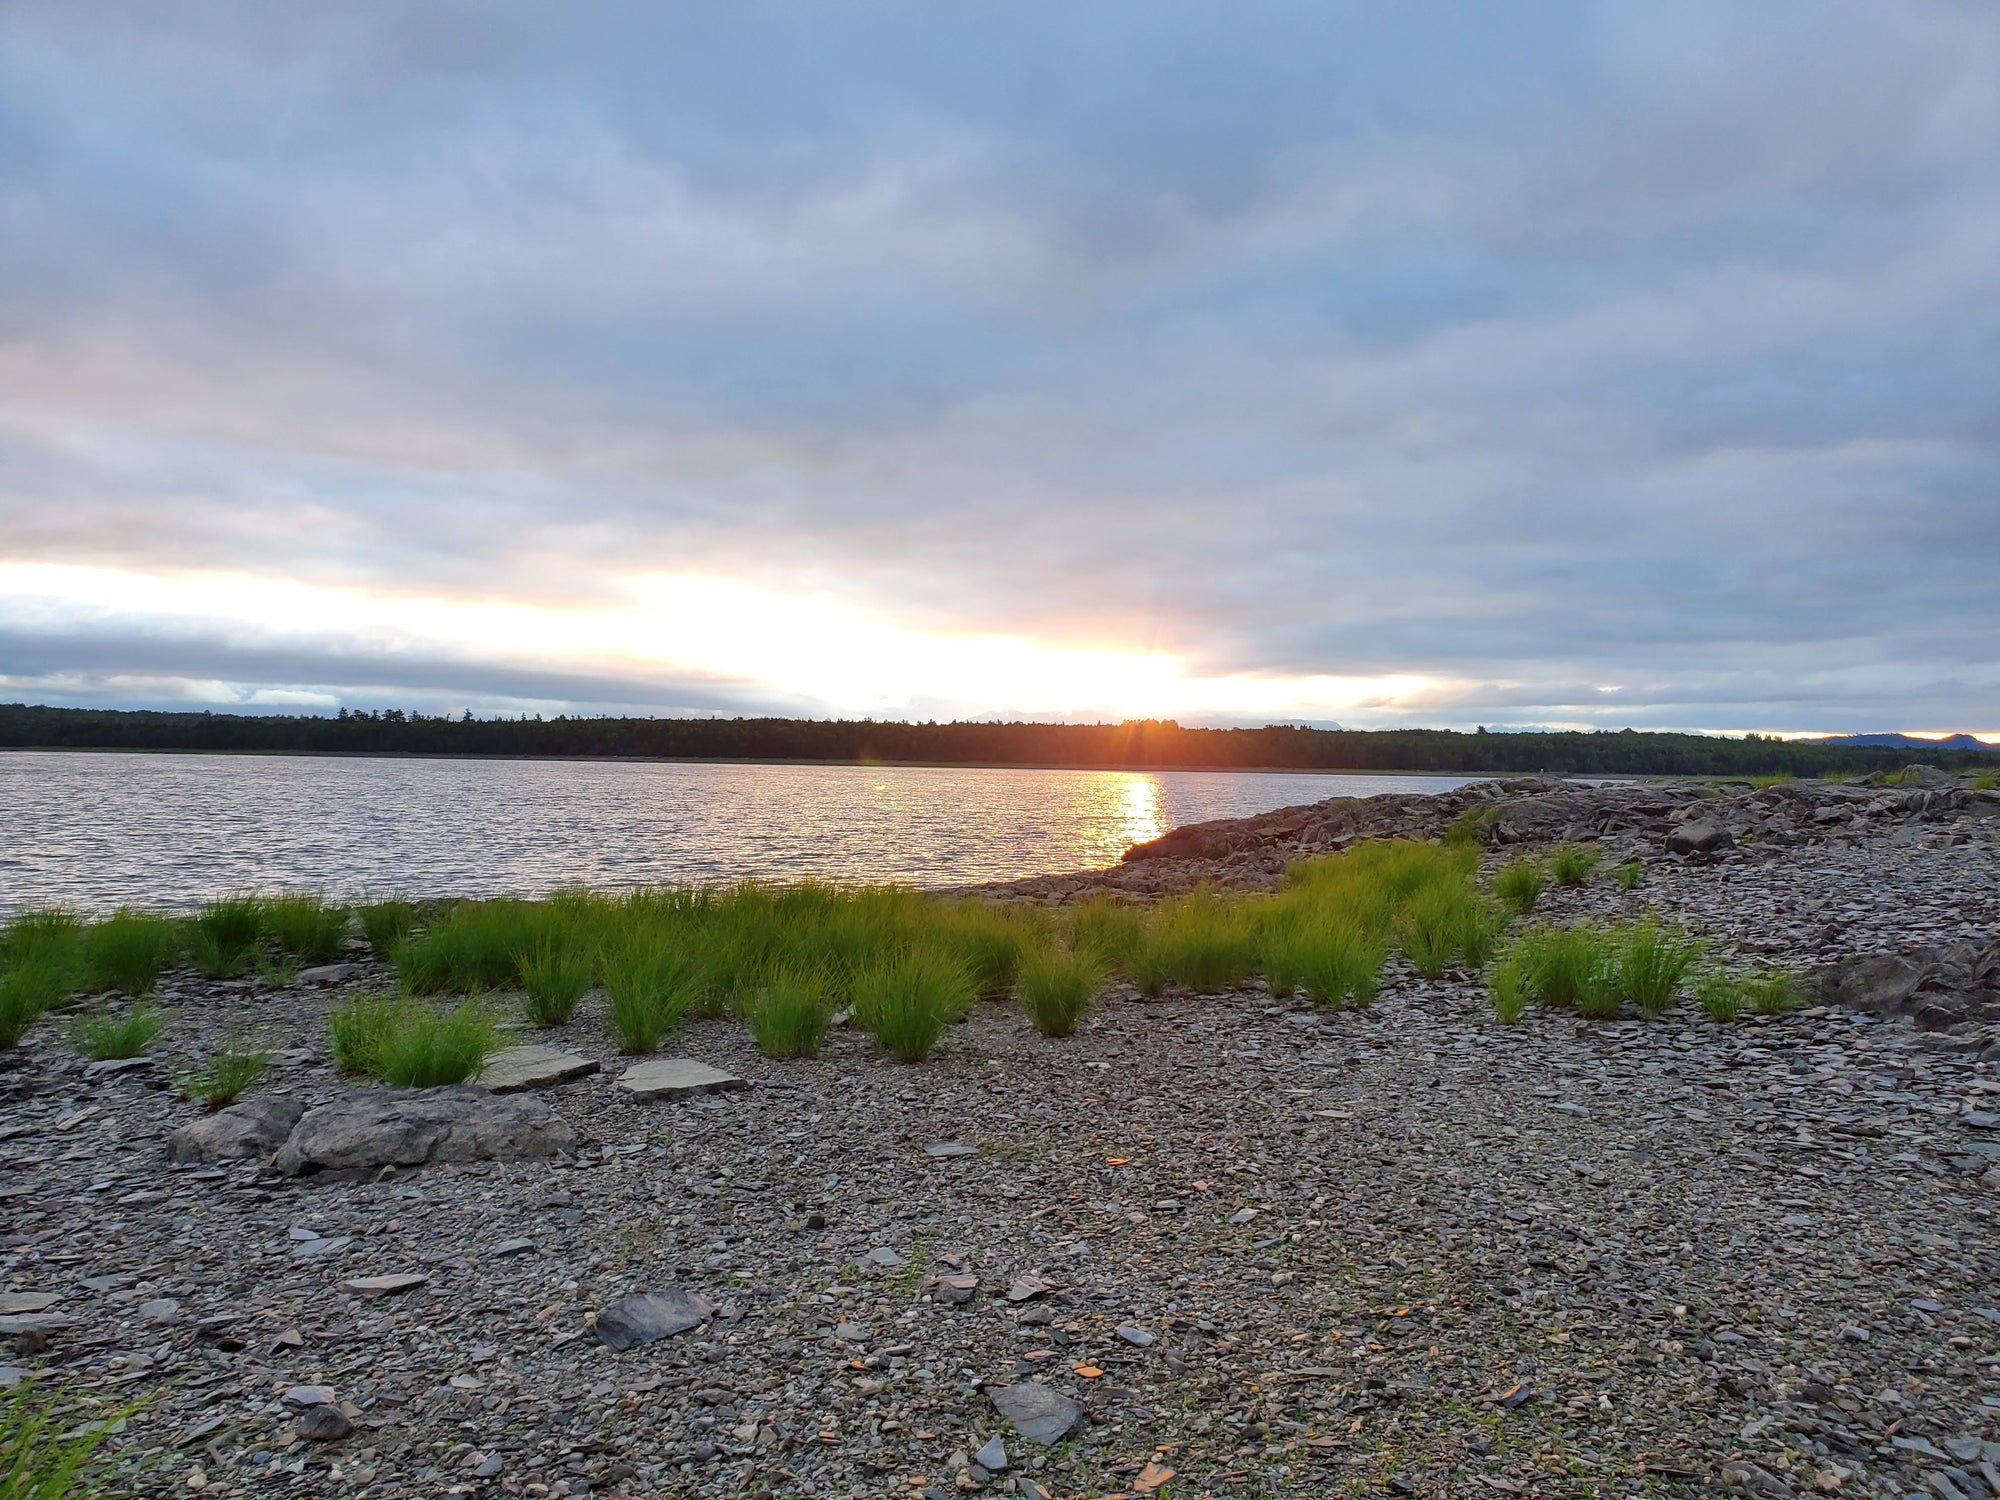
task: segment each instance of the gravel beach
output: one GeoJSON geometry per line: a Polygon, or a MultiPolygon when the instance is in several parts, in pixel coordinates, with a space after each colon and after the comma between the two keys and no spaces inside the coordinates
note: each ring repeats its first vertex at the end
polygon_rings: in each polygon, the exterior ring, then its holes
{"type": "Polygon", "coordinates": [[[1251,988],[1149,999],[1113,986],[1074,1038],[1044,1039],[1010,1005],[986,1002],[922,1065],[895,1064],[862,1032],[836,1029],[817,1059],[767,1061],[736,1021],[696,1022],[668,1045],[750,1086],[651,1100],[626,1091],[593,994],[568,1026],[517,1038],[569,1050],[600,1071],[509,1098],[562,1136],[554,1155],[277,1175],[260,1160],[170,1163],[166,1137],[198,1116],[170,1083],[232,1028],[250,1027],[282,1051],[259,1091],[313,1107],[354,1095],[327,1058],[324,1012],[340,997],[393,982],[371,959],[286,988],[172,975],[161,991],[175,1018],[149,1065],[87,1066],[47,1023],[0,1063],[0,1380],[36,1382],[121,1424],[110,1442],[139,1495],[848,1496],[1696,1495],[2000,1497],[2000,1046],[1989,1023],[2000,937],[2000,798],[1963,787],[1697,790],[1520,785],[1251,819],[1109,871],[1016,885],[1017,900],[1274,880],[1284,860],[1379,831],[1436,831],[1480,805],[1490,864],[1564,836],[1646,860],[1643,882],[1550,890],[1536,919],[1674,914],[1740,959],[1775,958],[1819,975],[1824,1004],[1718,1024],[1684,1002],[1663,1020],[1589,1023],[1548,1011],[1499,1026],[1474,975],[1422,980],[1397,958],[1374,1005],[1333,1014],[1251,988]],[[645,1341],[662,1308],[686,1327],[645,1341]]]}

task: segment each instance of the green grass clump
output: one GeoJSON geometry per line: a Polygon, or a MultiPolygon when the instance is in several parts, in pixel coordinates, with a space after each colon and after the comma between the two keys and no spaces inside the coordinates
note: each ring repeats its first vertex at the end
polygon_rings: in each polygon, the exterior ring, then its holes
{"type": "Polygon", "coordinates": [[[76,963],[84,923],[76,914],[59,908],[22,912],[0,928],[0,965],[51,961],[66,970],[76,963]]]}
{"type": "Polygon", "coordinates": [[[531,1023],[544,1028],[562,1025],[570,1019],[593,978],[593,961],[591,953],[546,936],[516,952],[514,959],[524,993],[524,1008],[531,1023]]]}
{"type": "Polygon", "coordinates": [[[103,1493],[91,1479],[99,1464],[96,1453],[112,1431],[116,1417],[83,1423],[77,1436],[68,1436],[75,1414],[60,1414],[31,1381],[25,1381],[0,1402],[0,1497],[9,1500],[90,1500],[103,1493]]]}
{"type": "Polygon", "coordinates": [[[1801,1008],[1806,1004],[1804,981],[1794,971],[1778,970],[1757,974],[1744,982],[1745,997],[1751,1009],[1760,1015],[1779,1015],[1801,1008]]]}
{"type": "Polygon", "coordinates": [[[540,930],[529,904],[518,900],[461,901],[423,932],[414,933],[391,947],[390,957],[405,991],[414,995],[471,994],[514,987],[521,980],[515,956],[533,941],[540,930]]]}
{"type": "Polygon", "coordinates": [[[399,1087],[425,1088],[463,1082],[476,1076],[500,1043],[496,1026],[482,1005],[470,1000],[448,1011],[398,996],[361,997],[329,1012],[329,1036],[337,1065],[345,1072],[368,1076],[399,1087]]]}
{"type": "Polygon", "coordinates": [[[497,1027],[481,1003],[469,1000],[448,1011],[421,1004],[409,1005],[381,1044],[376,1077],[398,1087],[427,1088],[464,1082],[477,1076],[500,1043],[497,1027]]]}
{"type": "Polygon", "coordinates": [[[16,1047],[36,1021],[60,1004],[70,989],[70,968],[65,958],[55,951],[30,951],[25,956],[12,959],[0,973],[0,1049],[16,1047]]]}
{"type": "Polygon", "coordinates": [[[612,951],[603,962],[603,981],[609,1000],[607,1019],[611,1033],[625,1054],[653,1053],[701,999],[706,981],[700,966],[686,953],[657,936],[650,939],[635,939],[612,951]]]}
{"type": "Polygon", "coordinates": [[[1565,842],[1551,853],[1548,863],[1549,873],[1557,885],[1563,887],[1577,887],[1583,885],[1602,857],[1602,850],[1565,842]]]}
{"type": "Polygon", "coordinates": [[[1702,973],[1695,982],[1694,991],[1697,1002],[1705,1014],[1712,1020],[1720,1022],[1734,1021],[1740,1017],[1745,1007],[1745,998],[1741,983],[1725,970],[1716,969],[1702,973]]]}
{"type": "Polygon", "coordinates": [[[1565,927],[1544,926],[1531,929],[1520,937],[1510,951],[1522,966],[1535,1001],[1556,1008],[1576,1008],[1589,1015],[1615,1014],[1620,1001],[1614,981],[1615,956],[1608,936],[1593,926],[1581,925],[1565,927]]]}
{"type": "Polygon", "coordinates": [[[371,996],[357,998],[332,1008],[327,1017],[330,1045],[337,1068],[344,1074],[379,1077],[380,1060],[386,1040],[399,1023],[406,1004],[393,996],[371,996]]]}
{"type": "Polygon", "coordinates": [[[364,936],[377,956],[386,959],[391,957],[397,946],[410,936],[418,924],[420,912],[416,902],[404,896],[391,896],[361,904],[356,910],[364,936]]]}
{"type": "Polygon", "coordinates": [[[1756,788],[1763,789],[1794,782],[1796,778],[1791,771],[1751,775],[1748,780],[1756,788]]]}
{"type": "Polygon", "coordinates": [[[1108,971],[1127,973],[1134,958],[1146,945],[1146,918],[1142,908],[1130,902],[1099,894],[1076,904],[1066,912],[1066,926],[1071,947],[1077,951],[1095,954],[1108,971]]]}
{"type": "Polygon", "coordinates": [[[815,975],[777,974],[746,1012],[746,1021],[762,1053],[772,1058],[792,1058],[817,1055],[831,1024],[832,1008],[826,997],[824,977],[815,975]]]}
{"type": "Polygon", "coordinates": [[[981,998],[1000,999],[1014,991],[1024,955],[1035,940],[1030,916],[1021,910],[975,899],[944,904],[938,914],[939,940],[965,962],[981,998]]]}
{"type": "Polygon", "coordinates": [[[199,1100],[207,1112],[214,1112],[232,1104],[260,1080],[269,1065],[270,1051],[250,1041],[242,1032],[235,1032],[225,1039],[223,1045],[200,1070],[190,1073],[179,1081],[184,1096],[199,1100]]]}
{"type": "Polygon", "coordinates": [[[1547,872],[1539,861],[1524,856],[1515,859],[1495,873],[1492,883],[1495,894],[1517,915],[1524,915],[1533,910],[1546,888],[1547,872]]]}
{"type": "Polygon", "coordinates": [[[1035,1029],[1046,1037],[1067,1037],[1075,1032],[1105,976],[1101,961],[1093,951],[1075,952],[1047,947],[1031,950],[1021,962],[1018,984],[1018,995],[1035,1029]]]}
{"type": "Polygon", "coordinates": [[[324,964],[338,957],[348,932],[348,913],[346,908],[328,903],[323,897],[312,893],[287,893],[265,898],[262,903],[262,928],[281,952],[310,965],[324,964]]]}
{"type": "Polygon", "coordinates": [[[165,918],[121,909],[105,920],[84,928],[79,945],[82,987],[93,994],[116,990],[135,997],[151,993],[161,975],[179,956],[180,934],[175,923],[165,918]]]}
{"type": "Polygon", "coordinates": [[[142,1002],[117,1011],[79,1018],[70,1028],[70,1040],[78,1051],[93,1061],[128,1059],[144,1055],[166,1024],[166,1013],[142,1002]]]}
{"type": "Polygon", "coordinates": [[[1631,859],[1614,866],[1611,872],[1613,878],[1622,889],[1629,891],[1636,889],[1644,879],[1645,869],[1643,861],[1636,859],[1631,859]]]}
{"type": "Polygon", "coordinates": [[[257,951],[263,924],[263,905],[255,896],[229,896],[207,901],[191,922],[190,954],[198,972],[209,978],[233,977],[247,970],[257,951]]]}
{"type": "Polygon", "coordinates": [[[1154,965],[1173,983],[1189,991],[1210,992],[1230,989],[1242,983],[1257,967],[1257,938],[1245,902],[1227,900],[1211,891],[1201,891],[1163,903],[1151,914],[1146,941],[1154,965]]]}
{"type": "Polygon", "coordinates": [[[1976,791],[1993,791],[2000,788],[2000,770],[1987,770],[1974,777],[1971,783],[1971,788],[1976,791]]]}
{"type": "Polygon", "coordinates": [[[1489,803],[1463,809],[1445,832],[1445,842],[1452,845],[1480,845],[1486,842],[1499,820],[1499,810],[1489,803]]]}
{"type": "Polygon", "coordinates": [[[1633,1003],[1646,1018],[1657,1018],[1670,1007],[1683,982],[1702,954],[1703,944],[1680,929],[1649,919],[1633,923],[1617,935],[1616,986],[1619,995],[1633,1003]]]}
{"type": "Polygon", "coordinates": [[[1524,1016],[1532,1000],[1532,980],[1527,965],[1517,951],[1509,951],[1487,967],[1485,976],[1488,993],[1497,1020],[1504,1024],[1514,1024],[1524,1016]]]}
{"type": "Polygon", "coordinates": [[[977,996],[973,980],[963,961],[952,955],[929,949],[916,949],[886,960],[860,976],[855,988],[855,1017],[893,1056],[908,1063],[927,1057],[952,1020],[963,1014],[977,996]]]}
{"type": "Polygon", "coordinates": [[[1431,888],[1414,897],[1401,912],[1397,930],[1399,944],[1405,956],[1421,975],[1429,980],[1439,978],[1446,972],[1457,949],[1457,929],[1462,898],[1447,888],[1431,888]]]}

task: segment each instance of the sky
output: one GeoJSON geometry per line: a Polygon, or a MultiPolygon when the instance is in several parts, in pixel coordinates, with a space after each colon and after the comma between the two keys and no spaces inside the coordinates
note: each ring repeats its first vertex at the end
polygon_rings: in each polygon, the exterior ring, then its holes
{"type": "Polygon", "coordinates": [[[1989,0],[1359,3],[850,4],[192,3],[14,0],[0,8],[0,700],[119,707],[1101,719],[1757,730],[2000,730],[2000,8],[1989,0]]]}

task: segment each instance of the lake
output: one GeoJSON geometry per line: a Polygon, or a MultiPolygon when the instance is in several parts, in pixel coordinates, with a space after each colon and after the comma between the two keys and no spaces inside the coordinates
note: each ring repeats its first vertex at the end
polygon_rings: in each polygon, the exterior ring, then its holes
{"type": "Polygon", "coordinates": [[[772,764],[168,755],[24,751],[0,753],[0,911],[60,903],[97,911],[121,904],[180,909],[221,891],[310,887],[343,894],[398,891],[419,895],[539,894],[564,884],[609,888],[753,878],[957,885],[1112,864],[1126,848],[1181,824],[1251,814],[1336,796],[1452,789],[1470,777],[1213,772],[1150,772],[772,764]]]}

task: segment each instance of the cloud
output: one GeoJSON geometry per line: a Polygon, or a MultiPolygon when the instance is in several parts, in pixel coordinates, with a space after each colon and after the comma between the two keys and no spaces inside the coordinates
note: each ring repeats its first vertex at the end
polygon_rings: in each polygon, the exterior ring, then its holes
{"type": "Polygon", "coordinates": [[[883,711],[889,701],[975,713],[1031,708],[972,643],[1003,638],[1072,663],[1170,660],[1183,717],[1301,717],[1327,704],[1274,699],[1271,685],[1358,679],[1428,684],[1339,714],[1356,722],[1542,721],[1799,730],[1990,719],[2000,647],[2000,422],[1986,393],[2000,387],[2000,16],[1978,4],[1404,6],[779,8],[367,6],[315,12],[212,2],[164,15],[75,0],[0,14],[0,561],[114,570],[167,583],[204,573],[415,601],[462,620],[491,607],[587,616],[635,575],[695,578],[868,621],[914,642],[932,680],[869,685],[824,665],[817,692],[776,656],[719,678],[628,668],[599,646],[535,663],[446,634],[386,655],[272,618],[258,641],[128,609],[112,627],[75,600],[0,641],[0,676],[111,703],[139,676],[248,700],[278,692],[385,702],[414,692],[538,706],[883,711]]]}

